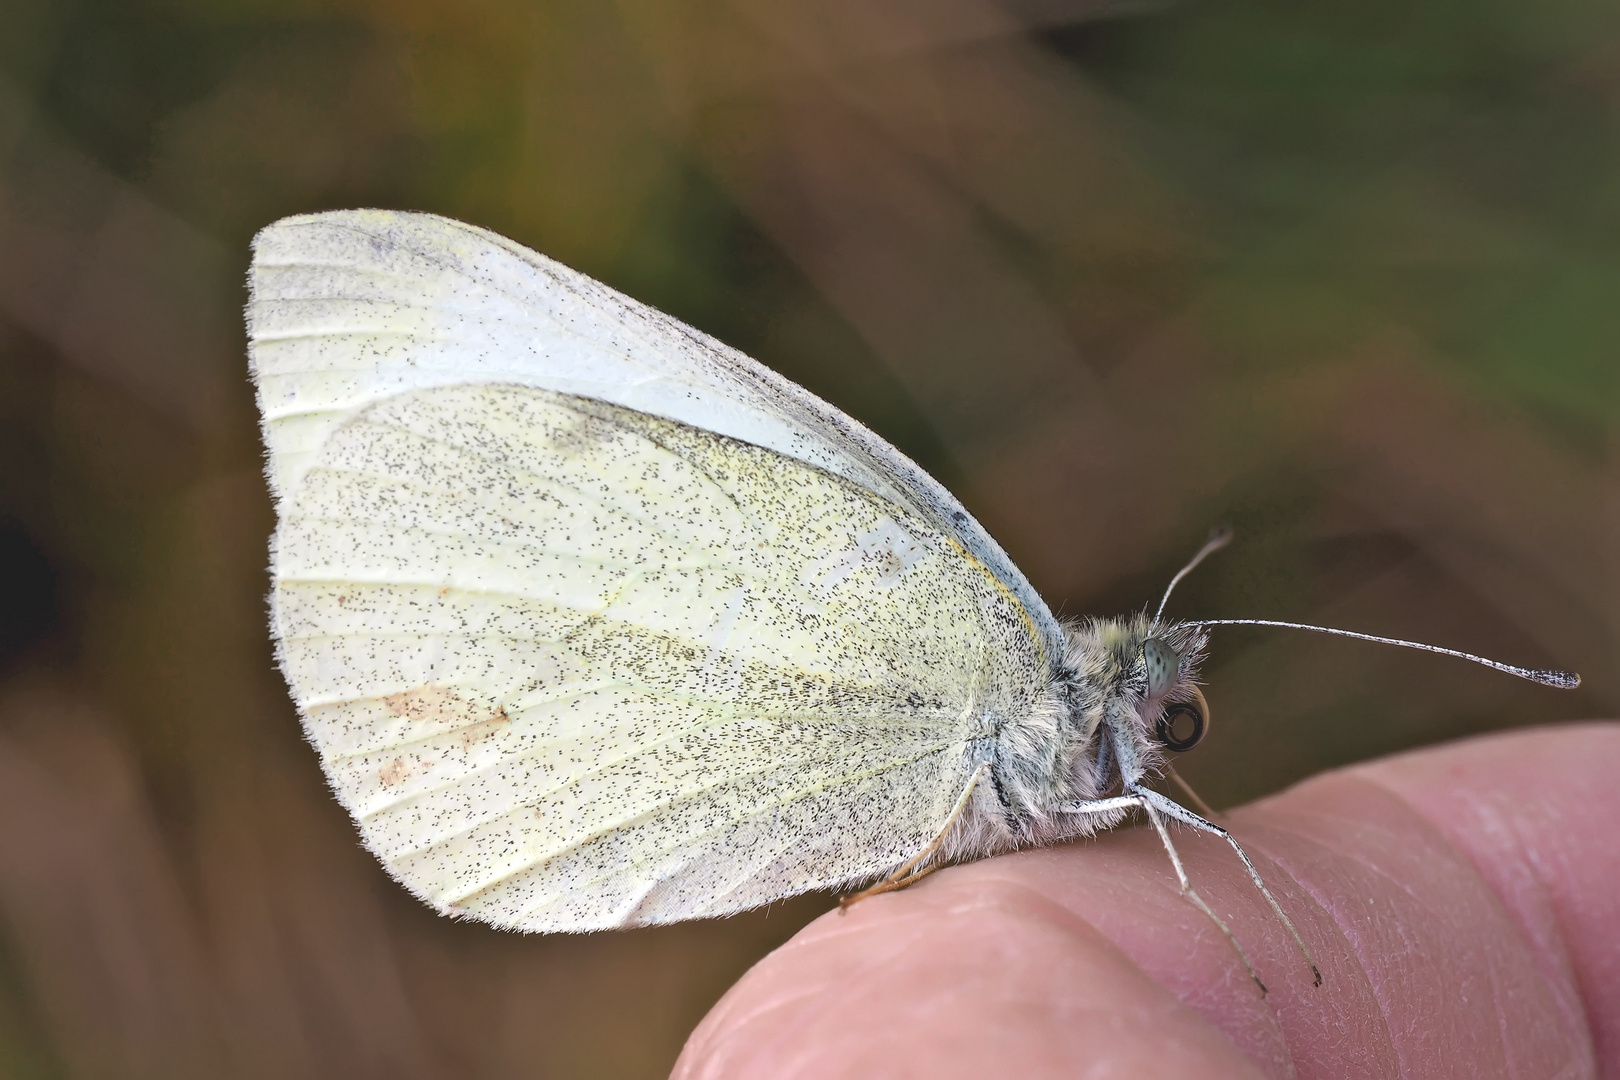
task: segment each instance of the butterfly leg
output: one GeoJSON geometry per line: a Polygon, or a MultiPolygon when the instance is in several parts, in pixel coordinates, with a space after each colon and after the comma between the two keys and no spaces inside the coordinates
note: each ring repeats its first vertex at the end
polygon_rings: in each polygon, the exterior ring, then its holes
{"type": "Polygon", "coordinates": [[[1208,905],[1193,887],[1158,810],[1144,797],[1147,793],[1141,789],[1132,787],[1131,794],[1071,804],[1062,808],[1069,813],[1106,813],[1127,808],[1140,807],[1148,817],[1161,839],[1178,878],[1182,894],[1208,917],[1228,940],[1263,994],[1267,994],[1267,989],[1246,953],[1228,926],[1208,905]]]}
{"type": "Polygon", "coordinates": [[[1238,855],[1253,883],[1296,943],[1312,972],[1315,986],[1320,986],[1322,982],[1321,972],[1310,951],[1290,919],[1264,882],[1252,861],[1233,835],[1227,830],[1188,810],[1159,793],[1146,789],[1132,788],[1140,797],[1159,831],[1185,885],[1185,876],[1170,844],[1167,832],[1154,814],[1161,813],[1201,831],[1207,832],[1226,840],[1238,855]]]}
{"type": "Polygon", "coordinates": [[[1164,823],[1163,816],[1151,803],[1144,799],[1141,804],[1155,829],[1171,861],[1179,882],[1182,895],[1203,912],[1228,940],[1263,995],[1267,994],[1268,990],[1243,947],[1225,921],[1221,919],[1194,888],[1164,823]]]}
{"type": "Polygon", "coordinates": [[[916,855],[899,866],[881,881],[859,892],[839,898],[840,911],[847,910],[852,904],[874,895],[904,888],[940,868],[938,864],[929,865],[920,870],[916,870],[939,849],[966,808],[973,792],[980,781],[989,772],[990,764],[983,764],[975,771],[945,822],[925,847],[916,855]]]}

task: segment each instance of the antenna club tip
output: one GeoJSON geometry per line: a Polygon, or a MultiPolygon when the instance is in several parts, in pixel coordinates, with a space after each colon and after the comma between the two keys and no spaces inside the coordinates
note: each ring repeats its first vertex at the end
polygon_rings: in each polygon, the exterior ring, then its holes
{"type": "Polygon", "coordinates": [[[1564,689],[1576,689],[1582,684],[1582,677],[1577,673],[1572,671],[1558,670],[1541,670],[1533,673],[1536,681],[1552,687],[1564,689]]]}

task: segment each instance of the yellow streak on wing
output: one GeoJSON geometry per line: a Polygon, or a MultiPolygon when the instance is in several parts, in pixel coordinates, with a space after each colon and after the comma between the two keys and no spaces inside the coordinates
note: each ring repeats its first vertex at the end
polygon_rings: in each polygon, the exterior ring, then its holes
{"type": "Polygon", "coordinates": [[[1030,639],[1035,645],[1040,669],[1046,670],[1048,663],[1045,640],[1033,617],[1026,607],[1001,579],[966,549],[951,535],[943,534],[945,539],[957,550],[963,560],[988,579],[1023,619],[1030,639]]]}

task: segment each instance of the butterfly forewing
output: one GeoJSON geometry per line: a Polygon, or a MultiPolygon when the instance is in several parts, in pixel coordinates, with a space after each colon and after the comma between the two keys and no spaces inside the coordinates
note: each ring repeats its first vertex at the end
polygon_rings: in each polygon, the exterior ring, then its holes
{"type": "Polygon", "coordinates": [[[948,491],[882,439],[825,402],[712,338],[494,233],[433,215],[370,210],[341,211],[284,219],[261,232],[255,242],[249,310],[250,351],[270,458],[270,482],[278,501],[293,490],[335,430],[372,402],[410,390],[475,383],[506,383],[552,390],[619,405],[764,447],[849,480],[926,522],[934,532],[953,539],[1013,595],[1055,655],[1064,641],[1058,623],[1008,557],[948,491]]]}

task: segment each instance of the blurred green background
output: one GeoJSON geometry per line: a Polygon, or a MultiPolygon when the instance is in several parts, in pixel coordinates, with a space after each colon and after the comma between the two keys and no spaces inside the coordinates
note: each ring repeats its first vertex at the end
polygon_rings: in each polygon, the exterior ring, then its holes
{"type": "Polygon", "coordinates": [[[720,336],[867,421],[955,488],[1062,614],[1123,612],[1147,604],[1214,523],[1232,523],[1239,539],[1177,594],[1174,615],[1307,619],[1583,671],[1585,688],[1563,695],[1447,660],[1305,635],[1226,629],[1206,670],[1215,731],[1182,769],[1217,806],[1253,797],[1331,765],[1477,731],[1616,712],[1620,697],[1620,5],[1580,0],[1325,4],[1238,0],[1120,5],[1097,0],[336,0],[7,0],[0,12],[0,1026],[0,1074],[9,1077],[659,1077],[693,1024],[749,964],[831,903],[819,896],[720,923],[574,938],[524,938],[436,918],[384,878],[328,794],[272,664],[263,604],[269,509],[243,352],[243,279],[252,232],[285,213],[363,205],[432,210],[496,229],[720,336]]]}

